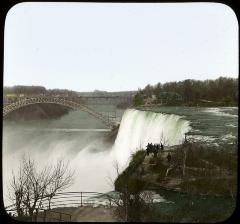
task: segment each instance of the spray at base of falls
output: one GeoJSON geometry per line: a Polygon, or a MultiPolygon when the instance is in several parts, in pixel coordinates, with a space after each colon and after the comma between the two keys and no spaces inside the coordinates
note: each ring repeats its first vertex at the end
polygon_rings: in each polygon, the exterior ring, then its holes
{"type": "Polygon", "coordinates": [[[128,165],[131,154],[141,149],[146,148],[147,143],[152,143],[154,144],[162,142],[165,145],[171,146],[181,144],[184,138],[186,133],[191,130],[190,122],[185,120],[180,116],[171,114],[172,115],[166,114],[158,113],[147,111],[141,111],[133,109],[129,109],[124,112],[119,129],[117,137],[114,144],[112,152],[114,153],[117,161],[122,169],[128,165]]]}
{"type": "MultiPolygon", "coordinates": [[[[104,134],[100,132],[89,132],[75,131],[76,126],[69,125],[67,129],[59,131],[57,128],[62,127],[58,123],[51,129],[46,122],[41,125],[37,122],[33,122],[29,125],[17,124],[4,126],[3,141],[3,179],[4,203],[10,203],[7,198],[8,192],[9,182],[12,172],[17,173],[21,158],[24,153],[36,161],[40,168],[47,164],[54,164],[58,158],[64,158],[65,161],[69,161],[70,168],[76,173],[73,185],[68,188],[67,191],[86,191],[107,192],[113,190],[114,187],[109,179],[114,180],[117,175],[114,169],[114,162],[118,161],[121,169],[126,167],[132,152],[146,147],[147,142],[158,143],[162,140],[165,144],[172,145],[181,143],[185,133],[190,129],[189,122],[184,120],[179,116],[133,110],[126,110],[122,118],[117,137],[113,146],[108,143],[104,142],[104,134]]],[[[76,121],[75,114],[70,120],[76,121]]]]}

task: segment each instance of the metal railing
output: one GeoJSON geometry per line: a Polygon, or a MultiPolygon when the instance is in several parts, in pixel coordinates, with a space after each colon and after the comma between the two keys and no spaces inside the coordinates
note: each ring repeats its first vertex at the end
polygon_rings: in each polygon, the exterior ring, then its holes
{"type": "MultiPolygon", "coordinates": [[[[62,207],[71,206],[76,206],[95,205],[101,205],[99,204],[106,205],[111,205],[112,197],[107,194],[96,192],[62,192],[54,195],[50,202],[50,208],[62,207]]],[[[42,208],[49,208],[49,202],[47,197],[42,200],[42,208]]]]}
{"type": "MultiPolygon", "coordinates": [[[[44,197],[41,201],[37,203],[37,210],[32,217],[22,217],[22,219],[31,219],[31,221],[56,221],[60,222],[67,221],[71,221],[71,214],[66,213],[58,211],[64,208],[71,207],[75,208],[85,206],[105,206],[110,207],[114,206],[114,202],[113,198],[110,193],[88,192],[61,192],[54,195],[50,202],[50,207],[49,204],[49,197],[44,197]]],[[[16,208],[15,204],[11,204],[13,205],[6,206],[5,209],[8,213],[10,212],[16,216],[16,208]]],[[[21,217],[17,217],[17,219],[21,219],[21,217]]]]}
{"type": "Polygon", "coordinates": [[[42,210],[42,213],[41,210],[38,214],[34,214],[31,218],[31,221],[34,222],[47,222],[51,221],[60,222],[71,222],[72,218],[71,214],[61,212],[57,211],[47,210],[42,210]]]}

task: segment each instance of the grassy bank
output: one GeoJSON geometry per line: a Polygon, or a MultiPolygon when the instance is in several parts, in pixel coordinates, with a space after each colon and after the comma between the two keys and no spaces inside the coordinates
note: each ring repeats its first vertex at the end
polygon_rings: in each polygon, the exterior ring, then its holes
{"type": "Polygon", "coordinates": [[[127,185],[129,194],[135,195],[142,191],[153,190],[165,198],[167,202],[152,204],[147,204],[148,209],[141,218],[141,221],[180,222],[214,222],[223,221],[233,214],[236,202],[237,180],[237,154],[236,150],[228,149],[216,150],[215,148],[195,143],[187,143],[182,145],[169,148],[155,157],[152,155],[146,156],[145,151],[141,150],[134,154],[128,167],[118,177],[115,182],[115,189],[120,192],[124,192],[127,185]],[[168,160],[167,157],[170,153],[172,159],[168,160]]]}

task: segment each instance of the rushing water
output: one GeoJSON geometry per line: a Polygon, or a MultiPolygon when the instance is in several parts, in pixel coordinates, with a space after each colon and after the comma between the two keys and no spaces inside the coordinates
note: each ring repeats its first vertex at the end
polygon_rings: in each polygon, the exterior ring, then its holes
{"type": "Polygon", "coordinates": [[[184,119],[188,120],[190,123],[191,129],[187,136],[194,141],[200,141],[211,144],[217,146],[227,144],[231,144],[238,139],[238,107],[221,107],[215,108],[193,107],[156,107],[151,109],[152,111],[169,114],[175,114],[180,116],[184,119]]]}
{"type": "Polygon", "coordinates": [[[132,153],[141,148],[145,148],[149,142],[155,143],[159,143],[161,142],[165,145],[169,145],[169,146],[181,144],[184,138],[184,134],[188,132],[191,129],[188,121],[182,119],[180,116],[171,114],[172,115],[148,112],[131,109],[132,110],[126,110],[123,116],[116,140],[113,149],[115,153],[117,160],[121,166],[125,167],[128,162],[130,157],[132,153]]]}
{"type": "Polygon", "coordinates": [[[230,144],[237,139],[238,113],[238,108],[204,108],[162,107],[160,108],[152,108],[153,112],[145,112],[137,110],[127,110],[124,112],[118,109],[117,114],[119,116],[123,115],[118,134],[114,144],[112,145],[104,141],[104,138],[108,133],[105,126],[99,121],[84,112],[78,111],[73,111],[59,119],[53,120],[31,121],[18,122],[12,121],[4,121],[3,128],[3,164],[4,200],[7,204],[8,185],[12,172],[18,169],[20,159],[24,153],[36,160],[39,166],[49,163],[52,164],[59,158],[63,158],[70,161],[70,166],[75,172],[75,183],[67,190],[72,191],[90,191],[105,192],[113,190],[113,186],[112,182],[116,175],[113,164],[116,160],[123,168],[129,163],[130,154],[141,147],[145,147],[148,142],[157,143],[161,141],[168,145],[174,145],[179,144],[183,141],[185,133],[196,140],[206,140],[213,143],[220,144],[221,142],[230,144]]]}

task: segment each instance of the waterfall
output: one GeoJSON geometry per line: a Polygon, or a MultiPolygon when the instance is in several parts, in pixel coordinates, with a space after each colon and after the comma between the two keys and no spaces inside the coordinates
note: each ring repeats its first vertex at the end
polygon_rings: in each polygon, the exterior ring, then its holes
{"type": "Polygon", "coordinates": [[[141,111],[133,109],[129,109],[124,112],[119,129],[118,134],[113,147],[113,152],[117,161],[121,167],[127,167],[131,154],[135,152],[140,149],[145,149],[148,143],[153,143],[153,144],[162,142],[166,146],[171,146],[181,144],[184,138],[184,134],[188,132],[191,128],[190,126],[190,122],[185,120],[180,116],[171,114],[166,114],[158,113],[147,111],[141,111]]]}

